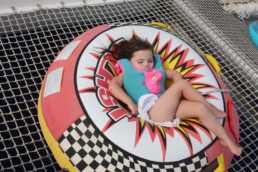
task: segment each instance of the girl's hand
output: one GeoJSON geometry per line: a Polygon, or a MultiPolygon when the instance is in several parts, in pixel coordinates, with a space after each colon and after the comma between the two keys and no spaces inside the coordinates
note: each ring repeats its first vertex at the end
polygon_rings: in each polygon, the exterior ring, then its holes
{"type": "Polygon", "coordinates": [[[138,115],[138,106],[133,102],[131,102],[127,104],[127,105],[130,110],[132,115],[138,115]]]}
{"type": "Polygon", "coordinates": [[[114,97],[126,104],[133,115],[138,115],[138,108],[137,106],[127,94],[121,87],[123,82],[123,73],[120,73],[119,75],[115,77],[110,81],[109,86],[108,88],[110,92],[111,92],[114,97]]]}

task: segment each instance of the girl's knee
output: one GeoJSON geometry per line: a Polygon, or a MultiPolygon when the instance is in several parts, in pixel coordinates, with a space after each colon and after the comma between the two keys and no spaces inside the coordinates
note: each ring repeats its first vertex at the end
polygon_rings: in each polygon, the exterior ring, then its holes
{"type": "Polygon", "coordinates": [[[182,82],[180,81],[176,81],[178,82],[174,82],[166,91],[167,92],[170,94],[172,94],[176,96],[179,96],[181,99],[181,97],[183,93],[182,82]]]}
{"type": "Polygon", "coordinates": [[[177,88],[183,91],[184,89],[188,89],[189,88],[189,84],[186,80],[182,79],[179,79],[181,80],[177,80],[174,84],[177,86],[175,87],[179,87],[177,88]]]}
{"type": "Polygon", "coordinates": [[[181,85],[182,86],[183,84],[184,86],[186,81],[183,79],[178,79],[180,80],[176,80],[174,83],[174,84],[179,85],[181,85]]]}
{"type": "Polygon", "coordinates": [[[182,79],[180,80],[178,80],[171,85],[171,88],[172,86],[174,90],[175,89],[178,91],[183,91],[185,84],[186,81],[182,79]]]}

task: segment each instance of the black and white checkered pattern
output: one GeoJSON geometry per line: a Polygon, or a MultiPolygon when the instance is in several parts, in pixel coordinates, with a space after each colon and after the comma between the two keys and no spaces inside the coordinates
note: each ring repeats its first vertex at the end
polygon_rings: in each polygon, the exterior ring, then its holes
{"type": "Polygon", "coordinates": [[[146,171],[166,171],[168,170],[177,172],[178,171],[199,171],[208,164],[207,158],[204,152],[197,155],[181,162],[162,163],[145,160],[129,154],[111,143],[103,137],[103,134],[98,132],[85,116],[80,118],[67,129],[58,141],[61,148],[70,160],[73,165],[80,171],[146,171]]]}

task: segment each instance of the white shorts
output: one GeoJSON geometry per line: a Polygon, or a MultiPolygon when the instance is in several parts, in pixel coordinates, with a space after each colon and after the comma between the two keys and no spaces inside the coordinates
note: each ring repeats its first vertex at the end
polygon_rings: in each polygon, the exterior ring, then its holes
{"type": "Polygon", "coordinates": [[[148,122],[155,123],[153,124],[158,125],[166,127],[175,127],[179,126],[180,120],[179,118],[175,118],[173,122],[172,121],[168,121],[160,123],[161,122],[155,122],[151,120],[148,113],[149,111],[158,99],[158,96],[154,94],[148,94],[141,96],[138,102],[138,110],[139,112],[138,117],[142,119],[147,121],[148,122]]]}

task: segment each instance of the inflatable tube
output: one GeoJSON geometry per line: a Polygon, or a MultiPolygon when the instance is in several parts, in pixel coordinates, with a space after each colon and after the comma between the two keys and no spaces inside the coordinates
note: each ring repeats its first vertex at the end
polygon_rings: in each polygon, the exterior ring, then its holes
{"type": "Polygon", "coordinates": [[[250,24],[249,29],[249,33],[251,38],[253,42],[256,46],[257,48],[258,46],[258,22],[254,22],[250,24]]]}
{"type": "Polygon", "coordinates": [[[154,51],[164,59],[164,68],[172,68],[180,72],[184,78],[189,82],[214,106],[227,112],[227,118],[218,120],[232,138],[238,141],[239,130],[238,115],[228,92],[217,91],[226,88],[208,61],[187,43],[167,29],[148,24],[130,24],[132,25],[108,26],[104,25],[91,29],[79,36],[65,47],[55,59],[49,68],[42,86],[38,104],[39,121],[45,138],[59,165],[72,171],[146,171],[150,170],[193,171],[199,171],[204,169],[222,171],[228,168],[234,155],[226,147],[222,146],[216,136],[195,119],[181,120],[179,127],[161,127],[132,116],[123,105],[116,100],[107,89],[109,81],[116,75],[114,68],[115,60],[108,60],[108,54],[101,53],[102,49],[106,49],[110,43],[120,38],[130,39],[134,36],[146,39],[154,45],[154,51]]]}

